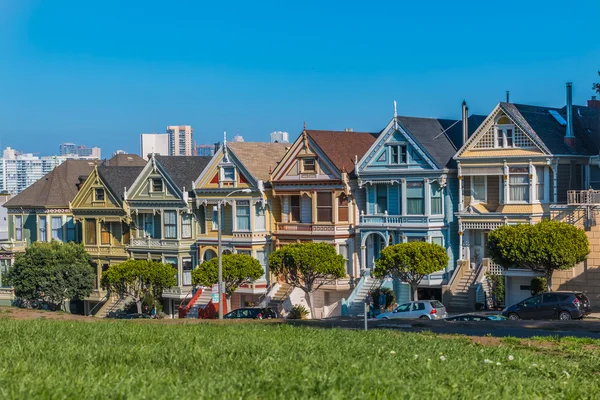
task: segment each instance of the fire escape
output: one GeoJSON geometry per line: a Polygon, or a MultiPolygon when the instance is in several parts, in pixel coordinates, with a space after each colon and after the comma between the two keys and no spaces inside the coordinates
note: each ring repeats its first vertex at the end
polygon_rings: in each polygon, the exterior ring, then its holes
{"type": "MultiPolygon", "coordinates": [[[[586,230],[597,224],[596,223],[596,217],[600,209],[600,190],[595,190],[591,188],[587,190],[570,190],[567,194],[567,201],[568,205],[577,207],[576,210],[582,212],[584,227],[586,230]]],[[[566,221],[571,223],[573,221],[566,221]]]]}

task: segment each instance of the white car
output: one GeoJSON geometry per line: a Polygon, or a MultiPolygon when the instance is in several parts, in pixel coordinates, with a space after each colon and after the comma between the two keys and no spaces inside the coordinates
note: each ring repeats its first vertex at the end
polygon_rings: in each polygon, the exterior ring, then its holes
{"type": "Polygon", "coordinates": [[[424,319],[435,320],[447,318],[447,314],[446,309],[442,303],[437,300],[423,300],[421,301],[413,301],[400,305],[395,309],[393,311],[380,314],[375,318],[379,319],[424,319]]]}

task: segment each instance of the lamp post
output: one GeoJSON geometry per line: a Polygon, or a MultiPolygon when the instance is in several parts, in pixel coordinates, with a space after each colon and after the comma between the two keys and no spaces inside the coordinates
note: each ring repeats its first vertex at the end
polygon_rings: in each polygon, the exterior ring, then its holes
{"type": "Polygon", "coordinates": [[[222,229],[221,210],[223,202],[230,196],[236,193],[250,193],[252,189],[240,189],[231,192],[222,199],[217,202],[217,215],[218,237],[218,294],[219,298],[218,315],[219,320],[223,320],[223,305],[222,296],[223,292],[222,261],[222,229]]]}

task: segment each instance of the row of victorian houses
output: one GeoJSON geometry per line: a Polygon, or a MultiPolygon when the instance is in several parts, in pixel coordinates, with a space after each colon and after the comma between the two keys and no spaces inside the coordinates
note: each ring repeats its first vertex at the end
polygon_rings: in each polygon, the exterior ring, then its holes
{"type": "MultiPolygon", "coordinates": [[[[304,130],[292,144],[272,143],[226,142],[213,157],[184,157],[119,155],[99,163],[75,160],[67,161],[4,205],[8,210],[9,240],[0,244],[0,267],[5,270],[17,254],[32,242],[56,240],[82,242],[97,270],[96,290],[85,302],[85,312],[99,309],[109,303],[99,283],[104,269],[129,258],[157,260],[174,266],[179,284],[163,293],[164,310],[172,316],[191,291],[191,271],[217,255],[217,227],[221,222],[224,253],[247,253],[261,262],[266,274],[256,282],[238,289],[232,300],[233,308],[289,298],[303,301],[267,270],[269,253],[286,244],[311,241],[331,243],[346,259],[347,276],[319,289],[316,299],[318,318],[356,311],[367,289],[383,283],[368,276],[382,248],[392,244],[421,240],[446,247],[450,260],[446,268],[423,279],[419,295],[442,300],[453,309],[467,308],[484,299],[486,273],[505,274],[507,304],[528,297],[532,271],[508,269],[495,265],[486,255],[487,233],[504,224],[533,223],[544,218],[559,218],[595,232],[595,196],[588,196],[589,188],[600,190],[600,101],[593,99],[585,106],[571,105],[571,86],[567,85],[567,106],[555,108],[501,102],[487,115],[470,115],[464,102],[460,120],[395,116],[378,132],[304,130]],[[223,201],[222,221],[217,221],[216,204],[223,201]]],[[[600,274],[596,275],[600,259],[600,231],[596,243],[591,232],[592,253],[585,264],[558,275],[555,288],[587,290],[592,300],[600,295],[600,274]]],[[[398,302],[409,300],[409,289],[399,281],[394,286],[398,302]]],[[[8,300],[11,289],[4,288],[0,295],[8,300]]]]}

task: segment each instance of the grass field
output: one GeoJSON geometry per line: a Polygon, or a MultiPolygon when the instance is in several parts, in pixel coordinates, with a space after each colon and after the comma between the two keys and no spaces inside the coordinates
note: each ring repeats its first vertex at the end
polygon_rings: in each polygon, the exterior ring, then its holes
{"type": "Polygon", "coordinates": [[[365,332],[359,331],[317,329],[265,323],[220,324],[214,323],[188,324],[162,324],[157,321],[110,321],[94,322],[35,320],[27,321],[0,319],[0,399],[86,399],[185,398],[208,399],[332,398],[336,399],[397,398],[534,399],[568,398],[573,399],[597,398],[600,394],[600,348],[595,341],[550,341],[541,346],[528,347],[518,339],[505,339],[486,345],[476,344],[465,338],[442,338],[429,334],[416,334],[382,330],[365,332]]]}

